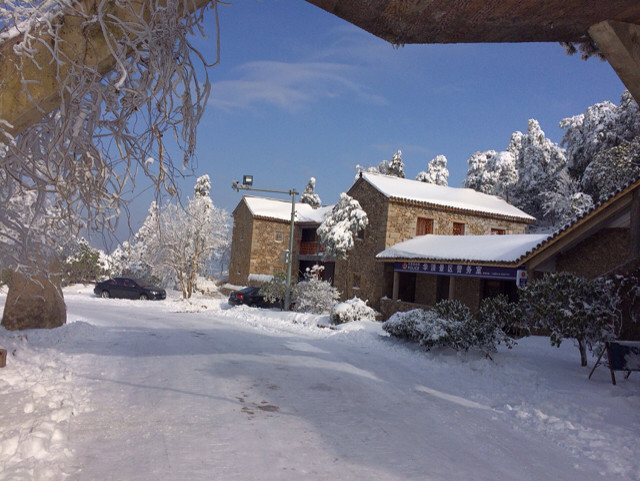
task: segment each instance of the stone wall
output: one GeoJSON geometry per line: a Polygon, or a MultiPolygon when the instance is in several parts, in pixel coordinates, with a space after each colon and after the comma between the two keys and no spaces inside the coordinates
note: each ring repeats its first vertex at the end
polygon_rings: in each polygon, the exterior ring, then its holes
{"type": "Polygon", "coordinates": [[[251,254],[251,244],[253,224],[251,214],[245,202],[241,201],[233,212],[234,223],[233,223],[231,251],[229,265],[229,283],[236,285],[246,285],[249,272],[249,261],[251,254]]]}
{"type": "MultiPolygon", "coordinates": [[[[286,272],[286,264],[282,251],[288,248],[290,222],[273,220],[253,219],[253,230],[251,244],[251,252],[249,270],[251,274],[266,274],[271,275],[280,274],[284,275],[286,272]]],[[[294,241],[294,250],[296,245],[294,241]]]]}
{"type": "Polygon", "coordinates": [[[390,200],[388,210],[389,225],[388,223],[385,244],[385,248],[416,236],[416,226],[418,217],[433,219],[433,234],[444,235],[451,235],[453,231],[453,222],[465,224],[465,235],[477,235],[490,234],[492,229],[502,229],[507,234],[521,234],[526,232],[527,224],[523,222],[518,222],[501,219],[496,217],[462,213],[447,209],[439,209],[434,207],[414,205],[390,200]]]}
{"type": "Polygon", "coordinates": [[[375,261],[375,255],[385,248],[385,236],[387,221],[387,202],[385,197],[364,180],[353,185],[348,194],[358,201],[367,214],[370,223],[365,230],[362,238],[356,239],[354,248],[349,254],[347,260],[336,260],[335,267],[335,279],[334,286],[341,292],[341,299],[349,299],[355,296],[368,301],[370,306],[377,310],[379,306],[379,299],[383,295],[385,279],[384,272],[384,264],[375,261]]]}
{"type": "Polygon", "coordinates": [[[454,298],[469,307],[469,308],[473,314],[479,309],[482,295],[482,279],[462,277],[451,277],[455,279],[454,292],[454,298]]]}
{"type": "Polygon", "coordinates": [[[593,278],[606,273],[627,261],[629,245],[629,229],[604,229],[591,236],[568,251],[559,255],[556,261],[556,272],[571,272],[579,276],[587,278],[593,278]]]}
{"type": "MultiPolygon", "coordinates": [[[[248,274],[265,274],[270,275],[279,274],[286,275],[286,264],[283,258],[282,251],[288,248],[290,223],[286,221],[267,219],[255,219],[244,202],[240,202],[233,213],[234,221],[232,236],[232,244],[229,268],[229,283],[237,285],[249,285],[248,274]]],[[[300,227],[295,225],[293,251],[292,278],[297,279],[298,254],[299,244],[296,239],[300,237],[300,227]]]]}

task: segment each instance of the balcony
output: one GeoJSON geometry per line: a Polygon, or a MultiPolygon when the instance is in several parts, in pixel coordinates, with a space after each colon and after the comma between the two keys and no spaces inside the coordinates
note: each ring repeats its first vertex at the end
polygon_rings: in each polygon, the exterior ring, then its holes
{"type": "Polygon", "coordinates": [[[324,250],[324,249],[321,243],[317,241],[301,241],[300,244],[299,253],[301,256],[308,255],[320,255],[324,250]]]}

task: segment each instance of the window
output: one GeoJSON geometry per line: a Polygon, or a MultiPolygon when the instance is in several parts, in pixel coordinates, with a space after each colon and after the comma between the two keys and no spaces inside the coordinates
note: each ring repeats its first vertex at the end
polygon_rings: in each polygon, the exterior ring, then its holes
{"type": "Polygon", "coordinates": [[[276,231],[275,234],[274,238],[275,242],[283,242],[284,238],[284,235],[282,231],[276,231]]]}
{"type": "Polygon", "coordinates": [[[356,234],[356,239],[363,240],[364,238],[364,229],[359,229],[356,234]]]}
{"type": "Polygon", "coordinates": [[[491,228],[491,235],[505,235],[506,232],[505,229],[493,228],[491,228]]]}
{"type": "Polygon", "coordinates": [[[416,224],[416,235],[420,235],[431,234],[433,233],[433,219],[428,218],[418,217],[416,224]]]}
{"type": "Polygon", "coordinates": [[[360,287],[361,278],[359,273],[354,273],[353,276],[353,283],[352,287],[355,289],[359,289],[360,287]]]}
{"type": "Polygon", "coordinates": [[[453,232],[452,230],[453,235],[464,235],[465,231],[465,224],[463,223],[454,222],[453,225],[453,232]]]}

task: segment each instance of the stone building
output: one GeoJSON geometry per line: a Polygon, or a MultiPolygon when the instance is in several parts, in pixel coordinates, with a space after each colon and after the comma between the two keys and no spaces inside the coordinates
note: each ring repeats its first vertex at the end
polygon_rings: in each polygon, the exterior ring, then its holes
{"type": "MultiPolygon", "coordinates": [[[[285,249],[288,249],[291,213],[291,201],[244,195],[233,212],[234,221],[232,235],[232,243],[229,267],[229,282],[236,285],[259,284],[269,276],[286,273],[285,249]]],[[[300,277],[307,268],[317,263],[325,265],[324,278],[333,278],[333,262],[321,263],[321,247],[317,240],[316,231],[325,214],[333,206],[314,208],[307,204],[295,203],[294,238],[292,264],[292,278],[300,277]]]]}
{"type": "MultiPolygon", "coordinates": [[[[475,311],[483,298],[501,293],[514,296],[516,283],[540,277],[546,272],[571,272],[579,276],[589,278],[617,274],[637,274],[640,267],[640,178],[622,187],[591,210],[552,234],[507,235],[498,237],[480,236],[455,237],[450,235],[442,236],[421,236],[391,246],[376,255],[377,262],[383,266],[384,286],[380,309],[385,317],[396,311],[412,309],[420,305],[429,305],[445,298],[457,298],[475,311]]],[[[623,299],[623,331],[627,338],[639,338],[638,326],[629,321],[640,318],[640,298],[623,299]]]]}
{"type": "MultiPolygon", "coordinates": [[[[359,202],[369,217],[369,223],[346,260],[336,262],[334,285],[341,291],[343,298],[357,297],[367,300],[372,307],[381,310],[382,298],[393,296],[394,263],[378,262],[375,256],[392,246],[409,239],[427,234],[454,236],[470,236],[476,237],[493,234],[503,235],[524,234],[529,224],[536,220],[532,217],[497,197],[480,193],[471,189],[448,187],[378,174],[362,173],[347,193],[359,202]]],[[[415,302],[416,288],[407,281],[402,295],[411,302],[415,302]]],[[[429,286],[435,300],[437,290],[445,287],[429,286]]],[[[417,291],[421,296],[422,286],[418,286],[417,291]]]]}

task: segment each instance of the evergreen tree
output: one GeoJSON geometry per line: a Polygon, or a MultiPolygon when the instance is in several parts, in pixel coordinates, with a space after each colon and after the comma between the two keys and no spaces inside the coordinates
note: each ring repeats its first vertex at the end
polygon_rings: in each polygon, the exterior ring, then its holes
{"type": "Polygon", "coordinates": [[[637,171],[631,164],[635,162],[640,133],[640,110],[637,103],[627,91],[623,91],[618,107],[610,101],[600,102],[588,107],[584,113],[563,119],[558,123],[565,131],[561,144],[565,146],[570,174],[579,182],[583,190],[597,202],[605,198],[618,187],[635,178],[637,171]]]}
{"type": "Polygon", "coordinates": [[[368,218],[366,213],[361,207],[358,201],[352,198],[345,193],[341,193],[338,201],[327,215],[317,230],[318,237],[324,246],[324,254],[325,258],[329,258],[346,259],[348,252],[354,247],[354,237],[368,225],[368,218]]]}
{"type": "Polygon", "coordinates": [[[391,160],[388,165],[387,175],[389,175],[401,178],[405,178],[404,169],[404,165],[402,159],[402,155],[401,150],[397,150],[393,155],[391,160]]]}
{"type": "Polygon", "coordinates": [[[529,119],[526,133],[522,137],[521,147],[515,158],[515,164],[518,174],[518,181],[513,190],[513,197],[509,200],[516,206],[540,220],[544,218],[544,210],[543,206],[546,193],[554,191],[556,175],[566,166],[566,158],[562,148],[545,137],[544,133],[535,119],[529,119]]]}
{"type": "Polygon", "coordinates": [[[449,172],[446,167],[447,163],[447,158],[443,155],[439,154],[431,160],[428,163],[425,171],[419,172],[415,178],[415,180],[427,183],[430,183],[443,186],[448,186],[448,180],[449,172]]]}
{"type": "Polygon", "coordinates": [[[385,160],[380,161],[376,166],[365,167],[359,164],[356,165],[356,172],[355,180],[357,180],[361,172],[388,175],[403,178],[405,177],[404,170],[404,166],[401,155],[402,155],[401,150],[397,150],[393,155],[391,161],[385,160]]]}
{"type": "Polygon", "coordinates": [[[319,195],[315,193],[315,184],[316,180],[314,177],[310,177],[300,197],[300,202],[308,204],[315,208],[320,207],[321,205],[321,201],[319,195]]]}

